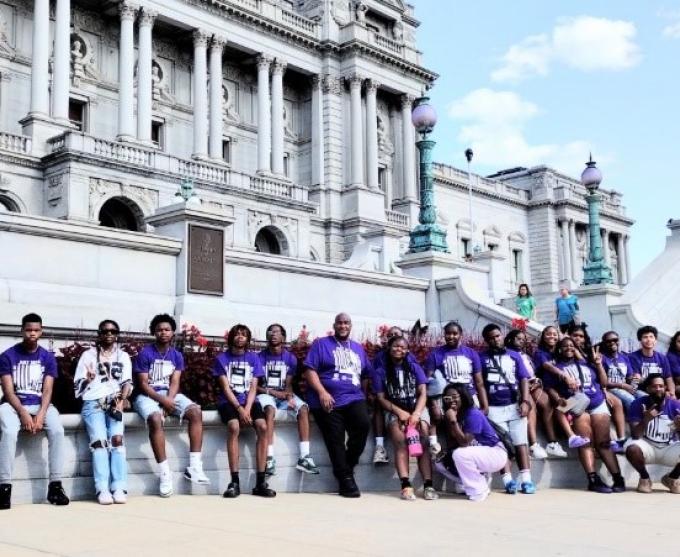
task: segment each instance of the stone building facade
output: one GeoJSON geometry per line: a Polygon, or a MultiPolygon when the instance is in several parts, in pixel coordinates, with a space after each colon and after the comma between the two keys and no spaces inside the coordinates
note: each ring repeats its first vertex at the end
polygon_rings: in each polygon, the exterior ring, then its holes
{"type": "MultiPolygon", "coordinates": [[[[176,203],[179,187],[190,182],[200,199],[202,210],[224,225],[226,257],[247,269],[293,268],[312,276],[339,279],[341,268],[361,271],[346,280],[422,291],[424,287],[403,276],[398,264],[418,215],[417,151],[410,116],[414,100],[432,86],[438,75],[423,66],[414,35],[418,26],[413,7],[399,0],[146,0],[103,3],[93,0],[0,0],[0,211],[0,231],[43,238],[37,246],[61,255],[67,244],[51,247],[50,240],[113,246],[115,257],[124,268],[136,264],[139,251],[176,257],[182,250],[161,235],[174,233],[157,214],[176,203]]],[[[511,296],[519,282],[530,282],[546,306],[561,282],[578,285],[587,248],[585,190],[577,181],[545,167],[505,171],[491,177],[471,176],[476,222],[470,223],[467,210],[468,174],[452,167],[436,165],[435,184],[441,222],[447,229],[452,259],[459,272],[476,278],[484,294],[495,303],[511,296]]],[[[618,284],[628,282],[627,246],[630,224],[618,193],[605,190],[603,221],[606,255],[614,266],[618,284]]],[[[28,266],[5,277],[14,297],[1,292],[10,322],[27,306],[16,301],[18,291],[31,300],[23,277],[30,275],[42,297],[78,287],[78,280],[32,273],[28,266]]],[[[181,280],[162,287],[166,309],[184,315],[187,300],[203,303],[178,290],[181,280]]],[[[116,286],[132,299],[148,294],[154,287],[138,276],[116,286]]],[[[107,299],[101,281],[92,279],[91,308],[107,299]]],[[[92,319],[54,310],[65,327],[92,319]]],[[[243,309],[243,301],[232,291],[224,307],[243,309]]],[[[394,319],[418,317],[418,301],[414,299],[407,314],[394,319]]],[[[367,322],[391,317],[387,311],[365,317],[367,322]]],[[[270,306],[286,309],[285,296],[270,306]]]]}

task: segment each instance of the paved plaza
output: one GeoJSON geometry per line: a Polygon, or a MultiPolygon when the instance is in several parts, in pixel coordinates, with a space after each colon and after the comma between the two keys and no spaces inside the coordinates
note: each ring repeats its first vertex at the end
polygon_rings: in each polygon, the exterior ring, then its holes
{"type": "Polygon", "coordinates": [[[245,494],[235,501],[215,496],[176,496],[166,500],[151,496],[132,498],[127,505],[103,507],[91,502],[76,502],[63,509],[44,505],[19,505],[0,515],[0,553],[1,557],[66,556],[179,556],[186,557],[238,555],[342,556],[347,555],[385,556],[484,555],[553,555],[582,557],[680,555],[680,547],[666,543],[677,528],[680,498],[661,491],[645,496],[632,492],[616,495],[597,495],[578,490],[544,490],[533,496],[509,496],[496,492],[484,503],[474,504],[452,494],[434,502],[404,502],[393,494],[364,494],[360,500],[347,500],[331,494],[280,494],[275,500],[263,500],[245,494]]]}

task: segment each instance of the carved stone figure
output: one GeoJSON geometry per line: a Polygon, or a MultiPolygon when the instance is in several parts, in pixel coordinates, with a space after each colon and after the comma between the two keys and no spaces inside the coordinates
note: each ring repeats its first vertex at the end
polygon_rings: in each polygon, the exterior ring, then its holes
{"type": "Polygon", "coordinates": [[[394,147],[391,140],[390,140],[388,131],[383,117],[379,115],[377,118],[377,127],[378,147],[380,152],[386,154],[392,154],[394,151],[394,147]]]}
{"type": "Polygon", "coordinates": [[[74,86],[79,86],[82,79],[87,78],[95,80],[99,80],[99,75],[95,67],[95,62],[92,48],[88,41],[82,36],[75,33],[71,35],[71,48],[70,52],[71,64],[71,76],[74,86]]]}
{"type": "Polygon", "coordinates": [[[355,16],[358,23],[365,24],[366,18],[366,12],[368,11],[368,7],[364,3],[360,1],[356,1],[354,5],[355,16]]]}
{"type": "Polygon", "coordinates": [[[237,122],[239,121],[239,117],[235,109],[232,97],[227,86],[223,84],[222,88],[223,100],[222,106],[223,114],[223,119],[228,121],[237,122]]]}
{"type": "Polygon", "coordinates": [[[159,63],[155,60],[152,61],[152,95],[154,101],[161,101],[170,103],[174,103],[175,101],[174,97],[170,94],[168,84],[163,70],[159,63]]]}

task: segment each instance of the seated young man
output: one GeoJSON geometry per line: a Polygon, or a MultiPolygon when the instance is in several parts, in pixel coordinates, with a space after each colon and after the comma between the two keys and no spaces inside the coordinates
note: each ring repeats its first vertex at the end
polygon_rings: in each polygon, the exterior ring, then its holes
{"type": "Polygon", "coordinates": [[[37,344],[42,334],[42,320],[39,315],[32,313],[22,317],[22,341],[5,351],[0,357],[0,382],[4,396],[0,409],[0,509],[9,509],[11,505],[12,478],[18,434],[22,430],[33,435],[45,429],[48,439],[49,482],[47,499],[52,505],[69,505],[69,499],[63,490],[61,482],[63,461],[62,450],[64,439],[64,432],[58,412],[51,402],[54,379],[58,376],[56,359],[52,353],[37,344]]]}
{"type": "Polygon", "coordinates": [[[134,360],[133,369],[139,394],[135,398],[133,408],[148,424],[150,441],[154,455],[159,466],[159,491],[161,497],[169,497],[173,492],[172,474],[167,459],[163,423],[166,415],[172,415],[182,419],[187,418],[190,447],[189,464],[184,473],[186,479],[199,484],[208,484],[210,481],[203,471],[201,455],[202,439],[202,414],[200,406],[179,392],[181,374],[185,367],[182,354],[171,345],[176,331],[176,322],[170,315],[160,314],[153,318],[150,325],[150,333],[155,336],[155,342],[144,347],[134,360]]]}
{"type": "Polygon", "coordinates": [[[662,478],[661,482],[674,494],[680,494],[680,443],[676,443],[676,431],[680,430],[680,402],[667,396],[665,379],[661,374],[654,373],[647,376],[639,388],[648,393],[645,397],[636,399],[631,405],[629,416],[632,437],[625,446],[626,457],[639,474],[638,493],[652,493],[652,481],[646,468],[651,464],[657,464],[672,467],[671,471],[662,478]]]}
{"type": "Polygon", "coordinates": [[[644,381],[648,375],[657,373],[663,376],[667,392],[673,398],[675,398],[675,386],[667,356],[655,350],[657,344],[658,332],[657,328],[653,326],[647,325],[638,329],[637,334],[637,338],[640,343],[640,349],[627,355],[631,366],[628,370],[627,381],[634,384],[644,381]]]}
{"type": "Polygon", "coordinates": [[[275,323],[270,325],[266,330],[267,342],[267,347],[258,354],[264,371],[263,383],[258,385],[257,389],[258,393],[257,400],[264,411],[267,425],[267,455],[265,471],[267,475],[274,475],[276,470],[276,462],[274,454],[274,420],[277,409],[287,410],[295,415],[298,423],[299,445],[299,457],[296,467],[300,471],[311,474],[319,474],[319,470],[310,454],[310,438],[309,409],[307,404],[293,392],[292,382],[297,368],[297,360],[294,355],[285,349],[286,332],[283,326],[275,323]]]}

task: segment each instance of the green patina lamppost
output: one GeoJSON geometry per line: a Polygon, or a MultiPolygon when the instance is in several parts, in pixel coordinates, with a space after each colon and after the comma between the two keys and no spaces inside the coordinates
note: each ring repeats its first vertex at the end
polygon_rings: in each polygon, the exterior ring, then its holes
{"type": "Polygon", "coordinates": [[[587,189],[589,193],[586,197],[589,215],[589,233],[590,243],[588,260],[584,267],[584,285],[603,284],[612,284],[613,280],[611,269],[608,264],[604,262],[600,229],[600,203],[603,196],[597,192],[603,176],[591,156],[586,168],[581,175],[581,182],[587,189]]]}
{"type": "Polygon", "coordinates": [[[436,209],[434,198],[432,152],[436,142],[428,139],[437,121],[436,111],[428,102],[430,98],[422,97],[416,101],[412,114],[412,123],[422,138],[416,143],[420,156],[420,170],[419,174],[420,186],[420,198],[419,223],[410,233],[409,253],[416,253],[429,251],[448,252],[446,233],[436,222],[436,209]]]}

